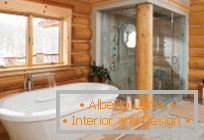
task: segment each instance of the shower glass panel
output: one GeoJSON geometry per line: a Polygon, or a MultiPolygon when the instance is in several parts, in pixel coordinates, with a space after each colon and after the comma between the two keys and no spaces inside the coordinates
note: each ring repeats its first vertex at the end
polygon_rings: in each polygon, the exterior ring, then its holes
{"type": "MultiPolygon", "coordinates": [[[[182,16],[167,10],[155,6],[154,9],[154,36],[153,57],[153,66],[154,64],[153,73],[153,86],[154,90],[179,90],[184,89],[184,81],[182,68],[183,68],[185,63],[182,62],[184,57],[184,53],[182,53],[182,50],[185,49],[185,18],[182,16]]],[[[165,101],[169,101],[176,96],[170,95],[155,95],[154,99],[157,100],[157,99],[165,101]]]]}
{"type": "Polygon", "coordinates": [[[135,14],[134,9],[130,9],[134,11],[132,11],[124,9],[125,10],[122,9],[118,10],[114,10],[102,13],[102,27],[101,31],[102,33],[101,50],[102,56],[101,54],[102,65],[110,70],[113,83],[112,84],[116,86],[120,89],[135,89],[135,55],[136,37],[135,20],[135,16],[127,13],[131,13],[135,14]]]}

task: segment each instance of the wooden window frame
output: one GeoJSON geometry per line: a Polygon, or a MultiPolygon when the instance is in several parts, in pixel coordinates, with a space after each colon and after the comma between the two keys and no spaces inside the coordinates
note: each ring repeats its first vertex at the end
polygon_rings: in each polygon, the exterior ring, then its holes
{"type": "Polygon", "coordinates": [[[31,68],[35,69],[39,67],[42,68],[44,65],[46,68],[50,66],[51,67],[71,66],[71,28],[72,10],[70,9],[55,6],[44,4],[34,2],[19,0],[7,0],[3,1],[0,1],[0,13],[4,13],[18,15],[26,16],[28,19],[28,28],[26,38],[27,39],[26,44],[26,65],[14,66],[3,68],[0,69],[0,72],[9,71],[17,69],[26,69],[31,68]],[[61,24],[60,25],[60,32],[59,57],[59,63],[51,64],[46,63],[40,64],[33,64],[33,17],[36,17],[50,19],[60,20],[61,24]]]}

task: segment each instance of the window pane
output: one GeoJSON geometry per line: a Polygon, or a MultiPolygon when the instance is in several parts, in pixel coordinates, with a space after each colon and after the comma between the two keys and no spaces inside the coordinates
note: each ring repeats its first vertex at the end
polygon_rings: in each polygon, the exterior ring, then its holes
{"type": "Polygon", "coordinates": [[[26,63],[26,37],[27,17],[23,16],[8,14],[0,13],[0,65],[3,66],[9,66],[22,65],[26,63]]]}
{"type": "Polygon", "coordinates": [[[33,35],[34,39],[33,50],[33,63],[36,64],[42,64],[49,63],[47,64],[59,63],[59,59],[60,41],[60,21],[56,20],[45,19],[41,18],[33,18],[33,35]]]}

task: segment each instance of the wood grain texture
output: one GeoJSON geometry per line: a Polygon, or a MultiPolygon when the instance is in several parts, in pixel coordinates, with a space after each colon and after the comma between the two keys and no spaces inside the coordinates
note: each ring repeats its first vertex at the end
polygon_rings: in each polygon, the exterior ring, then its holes
{"type": "Polygon", "coordinates": [[[91,47],[90,43],[84,42],[73,42],[72,45],[72,52],[89,52],[91,48],[91,47]]]}
{"type": "Polygon", "coordinates": [[[72,64],[75,66],[83,65],[87,65],[91,63],[91,58],[90,54],[72,54],[72,64]]]}
{"type": "Polygon", "coordinates": [[[203,12],[204,10],[204,4],[203,6],[201,2],[200,5],[198,2],[197,4],[195,3],[193,4],[191,4],[190,9],[190,13],[196,13],[203,12]]]}
{"type": "Polygon", "coordinates": [[[153,55],[153,30],[153,14],[152,16],[153,9],[153,5],[151,4],[141,4],[136,7],[137,18],[136,16],[137,36],[137,41],[136,54],[137,52],[136,59],[136,86],[138,90],[152,90],[153,82],[152,84],[153,78],[152,80],[153,74],[152,70],[153,68],[153,59],[152,61],[153,55]]]}
{"type": "Polygon", "coordinates": [[[190,3],[191,6],[197,4],[201,4],[202,5],[203,4],[203,0],[191,0],[190,3]]]}
{"type": "MultiPolygon", "coordinates": [[[[189,49],[190,57],[191,58],[193,59],[193,58],[197,59],[195,58],[201,57],[202,60],[204,55],[204,50],[201,46],[201,48],[193,48],[193,47],[189,49]]],[[[190,60],[191,60],[192,59],[190,59],[190,60]]]]}
{"type": "MultiPolygon", "coordinates": [[[[136,56],[136,82],[136,89],[139,90],[152,90],[153,88],[153,70],[152,72],[153,66],[153,52],[153,25],[153,5],[151,4],[141,4],[137,6],[136,7],[136,21],[137,35],[136,40],[137,38],[137,46],[135,50],[137,55],[136,56]]],[[[143,94],[145,95],[140,95],[140,101],[143,102],[152,102],[153,100],[153,95],[149,94],[143,94]]],[[[143,109],[144,113],[149,115],[153,114],[151,109],[143,109]]]]}
{"type": "Polygon", "coordinates": [[[190,13],[190,18],[189,16],[190,20],[189,22],[190,24],[191,25],[203,25],[204,23],[204,13],[200,12],[202,13],[190,13]]]}
{"type": "Polygon", "coordinates": [[[91,19],[88,17],[86,17],[74,16],[72,22],[75,26],[76,23],[76,25],[81,26],[90,26],[91,22],[91,19]]]}
{"type": "Polygon", "coordinates": [[[189,44],[190,48],[203,48],[204,46],[204,36],[190,36],[190,38],[189,42],[190,40],[189,44]]]}
{"type": "Polygon", "coordinates": [[[90,40],[92,36],[92,33],[91,28],[82,27],[76,26],[72,26],[72,38],[78,40],[90,40]]]}
{"type": "Polygon", "coordinates": [[[57,6],[71,8],[75,14],[76,13],[86,15],[90,15],[91,13],[91,5],[89,3],[81,1],[82,0],[25,0],[28,1],[33,1],[45,4],[48,4],[57,6]]]}
{"type": "Polygon", "coordinates": [[[199,26],[191,26],[189,30],[190,30],[190,36],[204,36],[204,26],[203,26],[197,25],[199,26]]]}
{"type": "Polygon", "coordinates": [[[189,39],[189,85],[189,89],[197,89],[197,88],[201,81],[204,77],[204,1],[202,0],[191,0],[190,7],[190,11],[189,24],[190,28],[189,39]]]}

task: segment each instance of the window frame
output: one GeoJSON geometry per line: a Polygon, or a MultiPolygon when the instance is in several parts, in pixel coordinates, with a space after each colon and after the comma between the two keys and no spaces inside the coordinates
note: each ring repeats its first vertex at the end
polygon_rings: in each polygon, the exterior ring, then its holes
{"type": "Polygon", "coordinates": [[[33,2],[20,0],[11,0],[13,1],[8,1],[8,3],[0,3],[0,13],[11,14],[16,15],[25,16],[29,19],[27,21],[26,42],[25,47],[26,45],[26,64],[24,65],[20,65],[8,66],[1,68],[0,67],[0,72],[9,70],[7,71],[18,69],[32,69],[41,68],[45,65],[45,68],[52,67],[71,66],[71,27],[72,11],[71,9],[54,6],[50,5],[33,2]],[[59,38],[60,36],[59,45],[59,62],[57,63],[52,64],[48,63],[38,64],[33,64],[33,19],[34,17],[39,18],[51,19],[60,21],[60,27],[59,38]],[[29,11],[28,7],[30,7],[29,11]]]}
{"type": "Polygon", "coordinates": [[[27,65],[30,66],[40,66],[47,65],[62,64],[62,65],[64,64],[63,53],[64,47],[62,41],[63,43],[62,37],[63,39],[63,33],[62,35],[63,28],[62,23],[63,25],[63,19],[44,16],[40,15],[42,16],[31,14],[33,15],[29,15],[28,20],[29,31],[28,32],[29,35],[28,36],[29,40],[28,38],[29,45],[28,49],[29,53],[28,51],[29,54],[27,58],[28,58],[27,63],[28,61],[27,65]],[[33,30],[34,29],[33,26],[33,18],[41,18],[53,20],[56,20],[60,21],[59,34],[59,62],[57,63],[52,64],[48,63],[37,64],[33,64],[33,43],[34,45],[33,41],[34,37],[33,30]]]}

